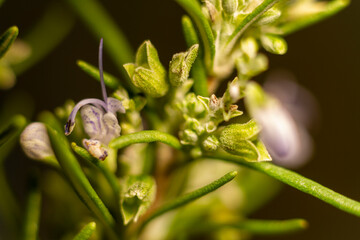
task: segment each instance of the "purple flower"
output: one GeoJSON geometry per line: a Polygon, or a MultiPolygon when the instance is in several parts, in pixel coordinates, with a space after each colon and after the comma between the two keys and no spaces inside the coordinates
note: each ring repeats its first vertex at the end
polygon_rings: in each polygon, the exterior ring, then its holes
{"type": "Polygon", "coordinates": [[[125,113],[125,110],[121,102],[115,98],[107,97],[103,75],[103,63],[102,59],[103,41],[101,38],[99,48],[99,71],[103,100],[92,98],[84,99],[76,104],[71,113],[65,126],[65,135],[70,135],[75,125],[75,118],[78,111],[81,110],[81,115],[83,122],[85,132],[90,136],[90,139],[84,139],[83,142],[84,147],[88,150],[91,155],[103,161],[107,156],[107,152],[105,148],[112,139],[120,136],[121,128],[118,122],[116,115],[117,112],[121,113],[125,113]]]}
{"type": "Polygon", "coordinates": [[[285,108],[285,102],[282,102],[274,96],[265,93],[259,85],[253,82],[250,82],[247,87],[247,92],[245,102],[251,115],[261,128],[260,138],[264,143],[275,163],[279,165],[291,168],[297,168],[304,164],[310,157],[312,150],[312,140],[304,126],[295,120],[294,116],[285,108]]]}

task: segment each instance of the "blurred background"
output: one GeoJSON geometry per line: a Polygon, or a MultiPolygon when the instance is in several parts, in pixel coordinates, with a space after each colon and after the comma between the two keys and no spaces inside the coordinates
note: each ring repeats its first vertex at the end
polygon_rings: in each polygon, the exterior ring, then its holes
{"type": "MultiPolygon", "coordinates": [[[[349,197],[360,201],[360,158],[356,151],[360,148],[360,22],[359,18],[360,2],[355,0],[348,8],[331,18],[287,37],[289,48],[288,53],[283,56],[268,55],[270,60],[270,70],[256,78],[261,83],[272,70],[286,69],[291,72],[300,84],[309,90],[317,98],[320,118],[312,128],[315,147],[314,155],[308,164],[297,171],[301,174],[349,197]]],[[[0,90],[0,108],[13,99],[24,101],[24,112],[34,106],[35,115],[45,109],[52,110],[69,99],[76,101],[89,97],[101,97],[99,84],[91,79],[76,66],[76,60],[81,59],[96,65],[98,42],[76,16],[74,26],[65,39],[48,55],[37,64],[18,76],[16,84],[12,89],[6,91],[0,90]]],[[[143,0],[127,1],[101,0],[103,4],[126,35],[135,50],[145,40],[150,39],[157,49],[162,62],[166,65],[174,53],[184,51],[186,47],[182,34],[180,21],[184,11],[173,1],[156,0],[150,1],[143,0]]],[[[340,211],[314,198],[285,185],[280,194],[251,217],[269,219],[306,218],[310,223],[309,229],[301,234],[272,238],[275,239],[357,239],[360,235],[359,218],[340,211]]],[[[10,26],[17,25],[20,31],[19,39],[23,39],[43,16],[49,6],[56,4],[63,6],[64,17],[71,19],[72,15],[65,15],[71,9],[66,9],[68,5],[46,0],[7,0],[0,9],[0,32],[4,32],[10,26]]],[[[21,199],[24,194],[25,184],[21,174],[27,171],[27,164],[19,148],[13,155],[8,165],[10,180],[16,190],[16,195],[21,199]]],[[[105,55],[104,62],[105,70],[121,78],[121,76],[109,57],[105,55]]]]}

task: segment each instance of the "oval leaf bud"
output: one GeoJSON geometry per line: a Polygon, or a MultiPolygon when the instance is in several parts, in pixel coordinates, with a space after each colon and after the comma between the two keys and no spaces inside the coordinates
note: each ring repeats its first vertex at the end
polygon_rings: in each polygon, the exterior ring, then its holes
{"type": "Polygon", "coordinates": [[[226,14],[231,15],[235,13],[238,7],[238,0],[222,0],[222,6],[223,10],[226,14]]]}
{"type": "Polygon", "coordinates": [[[252,139],[257,136],[260,131],[259,127],[254,120],[250,120],[250,121],[244,124],[233,124],[226,126],[222,132],[221,131],[220,140],[222,142],[233,142],[252,139]]]}
{"type": "Polygon", "coordinates": [[[183,84],[188,78],[192,65],[194,62],[197,56],[199,45],[195,44],[186,52],[175,54],[170,62],[169,69],[169,75],[170,83],[174,86],[179,86],[183,84]]]}
{"type": "Polygon", "coordinates": [[[213,135],[212,135],[208,137],[203,141],[203,143],[202,144],[204,149],[207,151],[213,151],[217,150],[217,149],[220,144],[219,140],[213,135]]]}
{"type": "Polygon", "coordinates": [[[43,160],[50,159],[54,158],[54,153],[52,149],[45,125],[39,122],[35,122],[28,125],[21,134],[20,138],[20,142],[21,146],[25,153],[28,157],[37,160],[43,160]]]}
{"type": "Polygon", "coordinates": [[[167,92],[169,87],[167,81],[166,76],[166,72],[159,59],[157,51],[150,41],[145,41],[138,49],[137,51],[135,64],[131,63],[125,64],[124,67],[133,83],[137,87],[142,91],[150,96],[155,97],[160,97],[164,96],[167,92]]]}
{"type": "Polygon", "coordinates": [[[266,34],[261,37],[261,43],[265,50],[271,53],[281,55],[285,54],[287,51],[287,44],[285,40],[281,37],[274,35],[268,34],[266,34]]]}

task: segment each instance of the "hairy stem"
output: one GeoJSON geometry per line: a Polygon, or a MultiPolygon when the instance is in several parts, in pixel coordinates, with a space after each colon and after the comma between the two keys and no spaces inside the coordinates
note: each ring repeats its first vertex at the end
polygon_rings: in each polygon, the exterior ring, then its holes
{"type": "Polygon", "coordinates": [[[120,136],[120,137],[114,139],[109,143],[109,147],[117,149],[120,149],[128,146],[132,144],[140,143],[161,142],[171,146],[172,147],[179,150],[181,149],[181,145],[178,139],[171,135],[166,133],[155,130],[144,130],[146,131],[142,131],[130,134],[120,136]]]}

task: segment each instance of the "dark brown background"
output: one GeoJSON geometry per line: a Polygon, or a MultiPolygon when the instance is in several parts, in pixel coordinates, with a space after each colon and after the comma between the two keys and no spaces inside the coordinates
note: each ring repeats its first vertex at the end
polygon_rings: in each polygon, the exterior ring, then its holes
{"type": "MultiPolygon", "coordinates": [[[[360,40],[359,1],[354,0],[350,7],[332,18],[287,37],[290,51],[284,56],[270,56],[270,65],[271,69],[284,68],[293,72],[301,84],[308,88],[318,99],[321,111],[321,124],[314,134],[316,150],[311,162],[298,171],[302,174],[349,197],[360,200],[360,158],[357,152],[360,148],[359,140],[360,130],[360,73],[360,40]]],[[[69,37],[48,56],[37,65],[19,77],[17,85],[10,91],[0,93],[0,101],[20,90],[27,92],[34,97],[37,112],[44,109],[53,109],[71,97],[76,101],[86,97],[100,97],[98,83],[90,79],[76,67],[75,61],[80,58],[96,64],[98,40],[92,37],[81,22],[77,22],[69,37]]],[[[163,63],[168,62],[173,53],[185,50],[180,24],[180,20],[184,12],[173,0],[150,0],[118,1],[104,0],[103,3],[126,34],[135,49],[144,39],[150,39],[157,48],[163,63]]],[[[310,220],[310,229],[302,234],[266,239],[325,239],[329,240],[346,239],[360,239],[360,219],[356,217],[340,211],[314,198],[286,186],[279,196],[253,216],[257,218],[278,219],[301,217],[310,220]]],[[[8,0],[0,9],[0,33],[9,26],[16,25],[20,28],[20,39],[45,10],[50,1],[40,0],[8,0]]],[[[18,165],[16,170],[19,175],[10,177],[20,182],[17,193],[21,197],[23,187],[18,165]]],[[[116,68],[106,56],[104,64],[108,72],[117,73],[116,68]]],[[[22,160],[17,160],[16,164],[22,164],[22,160]]]]}

